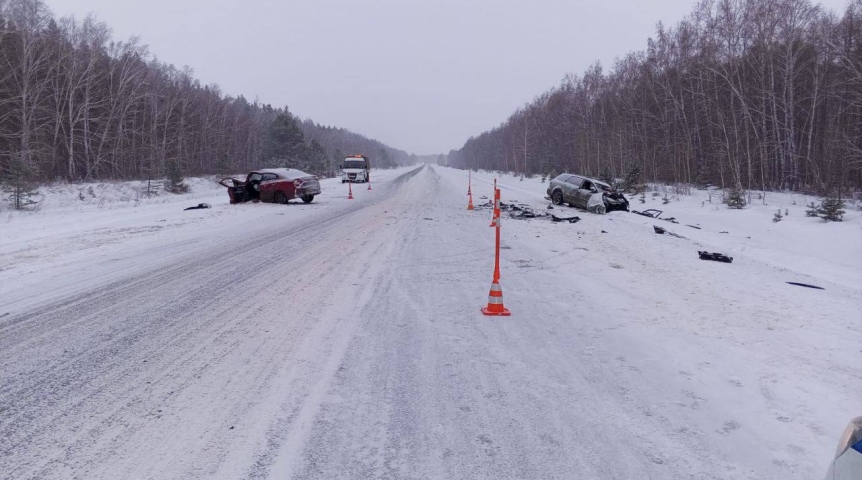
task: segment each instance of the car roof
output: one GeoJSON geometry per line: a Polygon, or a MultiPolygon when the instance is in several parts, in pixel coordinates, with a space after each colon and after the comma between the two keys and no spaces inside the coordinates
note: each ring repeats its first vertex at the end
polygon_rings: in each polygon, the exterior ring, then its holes
{"type": "Polygon", "coordinates": [[[612,187],[605,182],[595,179],[579,175],[565,173],[560,175],[568,175],[574,177],[580,178],[605,187],[611,188],[612,187]]]}
{"type": "Polygon", "coordinates": [[[282,178],[293,179],[311,176],[311,175],[307,173],[297,169],[283,168],[269,168],[267,169],[263,169],[257,170],[250,173],[273,173],[277,175],[282,178]]]}

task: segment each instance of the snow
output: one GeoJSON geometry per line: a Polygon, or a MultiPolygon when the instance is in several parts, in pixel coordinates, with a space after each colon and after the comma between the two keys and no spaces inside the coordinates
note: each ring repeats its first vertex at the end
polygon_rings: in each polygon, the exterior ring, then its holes
{"type": "MultiPolygon", "coordinates": [[[[823,478],[846,421],[862,412],[862,317],[862,213],[851,207],[840,224],[803,216],[809,198],[772,193],[743,210],[730,210],[696,190],[663,206],[661,198],[631,199],[633,209],[659,208],[680,221],[677,225],[624,212],[596,215],[560,206],[551,210],[561,216],[580,215],[579,224],[503,218],[502,287],[511,318],[481,316],[491,282],[494,239],[489,210],[466,211],[467,172],[430,165],[420,170],[374,171],[372,189],[353,184],[354,201],[337,178],[322,181],[323,194],[310,205],[228,204],[227,194],[210,179],[193,179],[190,194],[135,199],[136,183],[95,186],[96,199],[76,185],[54,185],[36,213],[3,212],[0,240],[0,366],[0,478],[519,478],[792,479],[823,478]],[[698,249],[734,256],[732,265],[698,260],[698,249]],[[687,238],[653,234],[654,223],[687,238]],[[782,222],[771,222],[777,208],[791,210],[782,222]],[[816,284],[825,291],[787,285],[787,281],[816,284]],[[213,209],[182,211],[204,201],[213,209]]],[[[544,210],[547,182],[505,176],[500,179],[503,202],[520,201],[544,210]]],[[[474,202],[491,196],[492,173],[473,173],[474,202]]]]}

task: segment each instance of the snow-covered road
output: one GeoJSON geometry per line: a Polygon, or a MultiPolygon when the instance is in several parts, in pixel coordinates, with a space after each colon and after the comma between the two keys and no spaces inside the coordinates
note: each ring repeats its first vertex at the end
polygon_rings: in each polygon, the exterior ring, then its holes
{"type": "MultiPolygon", "coordinates": [[[[481,317],[491,278],[494,239],[487,211],[465,211],[466,172],[431,166],[388,173],[351,203],[333,183],[315,206],[217,205],[193,228],[182,228],[175,242],[159,242],[155,255],[145,239],[133,238],[87,250],[60,251],[52,264],[19,259],[23,248],[8,248],[15,257],[0,277],[0,478],[155,478],[628,479],[820,479],[846,420],[862,412],[861,322],[862,286],[855,286],[852,267],[824,292],[785,285],[793,268],[744,258],[731,265],[697,261],[691,240],[654,236],[648,219],[622,212],[585,218],[579,224],[503,220],[503,290],[512,318],[481,317]]],[[[491,194],[480,176],[475,193],[491,194]]],[[[540,202],[543,190],[519,199],[540,202]]],[[[517,190],[504,187],[504,201],[517,190]]]]}

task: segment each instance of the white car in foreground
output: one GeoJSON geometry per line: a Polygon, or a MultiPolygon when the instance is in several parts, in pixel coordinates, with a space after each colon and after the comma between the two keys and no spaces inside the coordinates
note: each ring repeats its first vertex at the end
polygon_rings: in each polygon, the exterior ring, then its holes
{"type": "Polygon", "coordinates": [[[836,456],[829,469],[826,480],[857,480],[862,479],[862,417],[856,417],[850,424],[842,435],[840,439],[836,456]]]}

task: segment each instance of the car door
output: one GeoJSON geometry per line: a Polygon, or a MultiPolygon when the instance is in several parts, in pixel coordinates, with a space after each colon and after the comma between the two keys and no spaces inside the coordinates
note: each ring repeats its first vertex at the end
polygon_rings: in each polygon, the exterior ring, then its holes
{"type": "Polygon", "coordinates": [[[272,202],[273,200],[274,194],[277,189],[277,175],[273,173],[263,173],[260,183],[260,200],[263,202],[272,202]]]}
{"type": "Polygon", "coordinates": [[[579,201],[577,197],[577,192],[583,180],[581,177],[575,176],[573,175],[567,179],[564,183],[563,194],[564,198],[564,202],[568,203],[575,206],[579,206],[579,201]]]}
{"type": "Polygon", "coordinates": [[[594,185],[591,181],[584,179],[579,188],[575,192],[576,201],[576,205],[581,208],[588,209],[589,200],[596,191],[594,185]]]}

